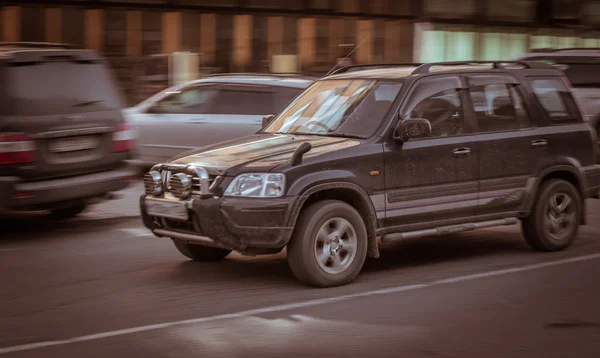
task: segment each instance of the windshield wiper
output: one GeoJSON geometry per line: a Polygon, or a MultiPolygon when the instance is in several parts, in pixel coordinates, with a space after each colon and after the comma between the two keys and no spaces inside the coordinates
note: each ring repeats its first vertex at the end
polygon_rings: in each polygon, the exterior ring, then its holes
{"type": "Polygon", "coordinates": [[[340,133],[321,133],[301,132],[294,132],[290,134],[297,135],[309,135],[316,136],[333,137],[352,138],[361,139],[365,139],[364,137],[356,135],[340,133]]]}
{"type": "Polygon", "coordinates": [[[105,102],[105,100],[95,100],[91,101],[87,101],[76,104],[71,107],[82,107],[91,105],[99,103],[105,102]]]}

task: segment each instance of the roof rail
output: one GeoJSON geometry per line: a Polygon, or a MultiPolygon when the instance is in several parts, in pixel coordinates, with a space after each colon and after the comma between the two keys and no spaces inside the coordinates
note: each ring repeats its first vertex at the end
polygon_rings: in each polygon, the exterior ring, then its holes
{"type": "Polygon", "coordinates": [[[383,68],[406,67],[416,67],[422,65],[422,63],[377,63],[373,64],[360,64],[354,65],[344,66],[334,71],[330,75],[334,75],[343,73],[348,72],[353,69],[372,68],[383,68]]]}
{"type": "Polygon", "coordinates": [[[457,61],[453,62],[445,62],[427,63],[420,66],[414,70],[412,74],[425,74],[430,73],[431,67],[436,66],[459,66],[463,65],[492,64],[494,69],[503,69],[505,68],[504,64],[516,64],[524,66],[530,69],[554,69],[551,65],[541,62],[537,61],[457,61]]]}
{"type": "Polygon", "coordinates": [[[543,48],[533,49],[530,51],[536,53],[543,52],[555,52],[576,51],[600,51],[600,48],[593,47],[585,48],[578,47],[575,47],[571,48],[557,48],[559,49],[553,48],[543,48]]]}
{"type": "Polygon", "coordinates": [[[247,73],[242,72],[238,73],[233,72],[231,73],[218,73],[202,75],[202,77],[209,77],[232,76],[246,76],[253,77],[251,76],[262,77],[282,77],[299,78],[314,79],[313,77],[307,76],[301,74],[291,73],[251,73],[253,72],[247,73]]]}
{"type": "Polygon", "coordinates": [[[0,42],[0,47],[12,47],[35,48],[59,48],[72,49],[77,48],[70,44],[59,43],[39,42],[0,42]]]}

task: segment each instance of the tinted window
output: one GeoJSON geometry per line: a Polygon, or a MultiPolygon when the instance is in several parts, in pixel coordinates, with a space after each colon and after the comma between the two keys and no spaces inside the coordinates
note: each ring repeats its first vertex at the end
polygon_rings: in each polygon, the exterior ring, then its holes
{"type": "Polygon", "coordinates": [[[533,91],[539,100],[542,106],[548,114],[552,121],[571,121],[576,120],[579,116],[577,106],[569,90],[561,79],[557,78],[540,78],[538,79],[532,79],[531,84],[533,91]]]}
{"type": "Polygon", "coordinates": [[[120,95],[117,90],[112,75],[104,65],[100,63],[66,62],[48,62],[33,64],[18,64],[6,68],[7,87],[9,102],[9,113],[16,115],[41,115],[62,114],[98,111],[123,108],[120,95]]]}
{"type": "Polygon", "coordinates": [[[263,115],[274,114],[273,97],[272,92],[247,90],[227,89],[222,89],[215,101],[215,106],[212,113],[217,114],[244,115],[263,115]]]}
{"type": "Polygon", "coordinates": [[[530,59],[545,62],[551,64],[555,64],[566,65],[566,67],[563,71],[573,86],[574,87],[600,87],[600,65],[595,59],[583,57],[576,58],[568,57],[534,57],[530,59]]]}
{"type": "Polygon", "coordinates": [[[490,84],[488,85],[471,87],[469,92],[471,97],[476,117],[478,121],[480,131],[486,132],[514,130],[531,127],[532,126],[528,115],[523,105],[523,101],[515,87],[511,85],[501,84],[490,84]]]}
{"type": "Polygon", "coordinates": [[[217,88],[206,86],[198,86],[196,87],[188,88],[176,93],[174,93],[157,102],[157,104],[152,107],[151,111],[158,113],[181,114],[205,114],[210,112],[218,93],[217,88]]]}
{"type": "Polygon", "coordinates": [[[304,90],[299,88],[279,87],[275,89],[274,104],[275,108],[274,109],[276,113],[271,114],[276,114],[281,111],[294,100],[294,98],[300,94],[304,90]]]}
{"type": "Polygon", "coordinates": [[[418,86],[411,96],[411,100],[404,112],[403,118],[421,118],[429,120],[431,124],[432,132],[433,137],[449,136],[458,135],[464,133],[464,124],[462,106],[459,94],[460,86],[460,81],[456,78],[431,78],[419,82],[418,86]]]}

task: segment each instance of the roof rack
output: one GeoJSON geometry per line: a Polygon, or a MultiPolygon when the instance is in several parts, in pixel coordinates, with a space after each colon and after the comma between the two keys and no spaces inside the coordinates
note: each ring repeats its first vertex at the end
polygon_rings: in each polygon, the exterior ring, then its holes
{"type": "Polygon", "coordinates": [[[0,42],[0,48],[5,47],[11,47],[34,48],[56,48],[73,49],[76,47],[70,44],[59,43],[39,42],[0,42]]]}
{"type": "Polygon", "coordinates": [[[361,64],[345,66],[338,69],[334,71],[328,75],[334,75],[343,73],[348,72],[353,69],[372,68],[383,68],[406,67],[416,67],[422,65],[422,63],[382,63],[378,64],[361,64]]]}
{"type": "Polygon", "coordinates": [[[537,61],[456,61],[454,62],[445,62],[427,63],[420,66],[413,71],[412,74],[425,74],[430,73],[431,67],[436,66],[456,66],[467,65],[488,64],[492,64],[494,69],[503,69],[505,68],[504,64],[516,64],[524,66],[530,69],[554,69],[551,65],[541,62],[537,61]]]}

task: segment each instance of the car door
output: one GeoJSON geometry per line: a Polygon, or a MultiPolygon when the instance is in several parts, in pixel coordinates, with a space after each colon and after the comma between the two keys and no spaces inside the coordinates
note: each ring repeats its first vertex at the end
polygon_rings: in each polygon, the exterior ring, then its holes
{"type": "Polygon", "coordinates": [[[143,160],[149,162],[161,162],[181,153],[201,145],[201,141],[198,141],[198,137],[204,135],[204,129],[199,125],[212,110],[216,98],[218,94],[218,87],[214,84],[201,84],[187,87],[169,94],[150,106],[144,111],[134,117],[138,132],[138,147],[143,160]]]}
{"type": "Polygon", "coordinates": [[[424,118],[430,121],[433,133],[427,138],[413,139],[401,144],[389,140],[385,145],[384,155],[385,165],[386,203],[385,226],[408,231],[448,224],[469,218],[474,215],[477,204],[477,189],[478,153],[472,133],[472,126],[464,110],[465,94],[460,76],[438,76],[421,79],[415,84],[408,95],[408,100],[401,110],[400,115],[402,119],[413,118],[424,118]]]}
{"type": "Polygon", "coordinates": [[[472,105],[470,109],[474,112],[477,134],[476,139],[479,150],[479,194],[477,215],[481,216],[512,213],[521,210],[534,183],[533,178],[538,160],[549,154],[546,139],[530,116],[530,108],[525,105],[523,89],[515,78],[507,74],[471,74],[465,77],[469,87],[469,95],[472,105]]]}

